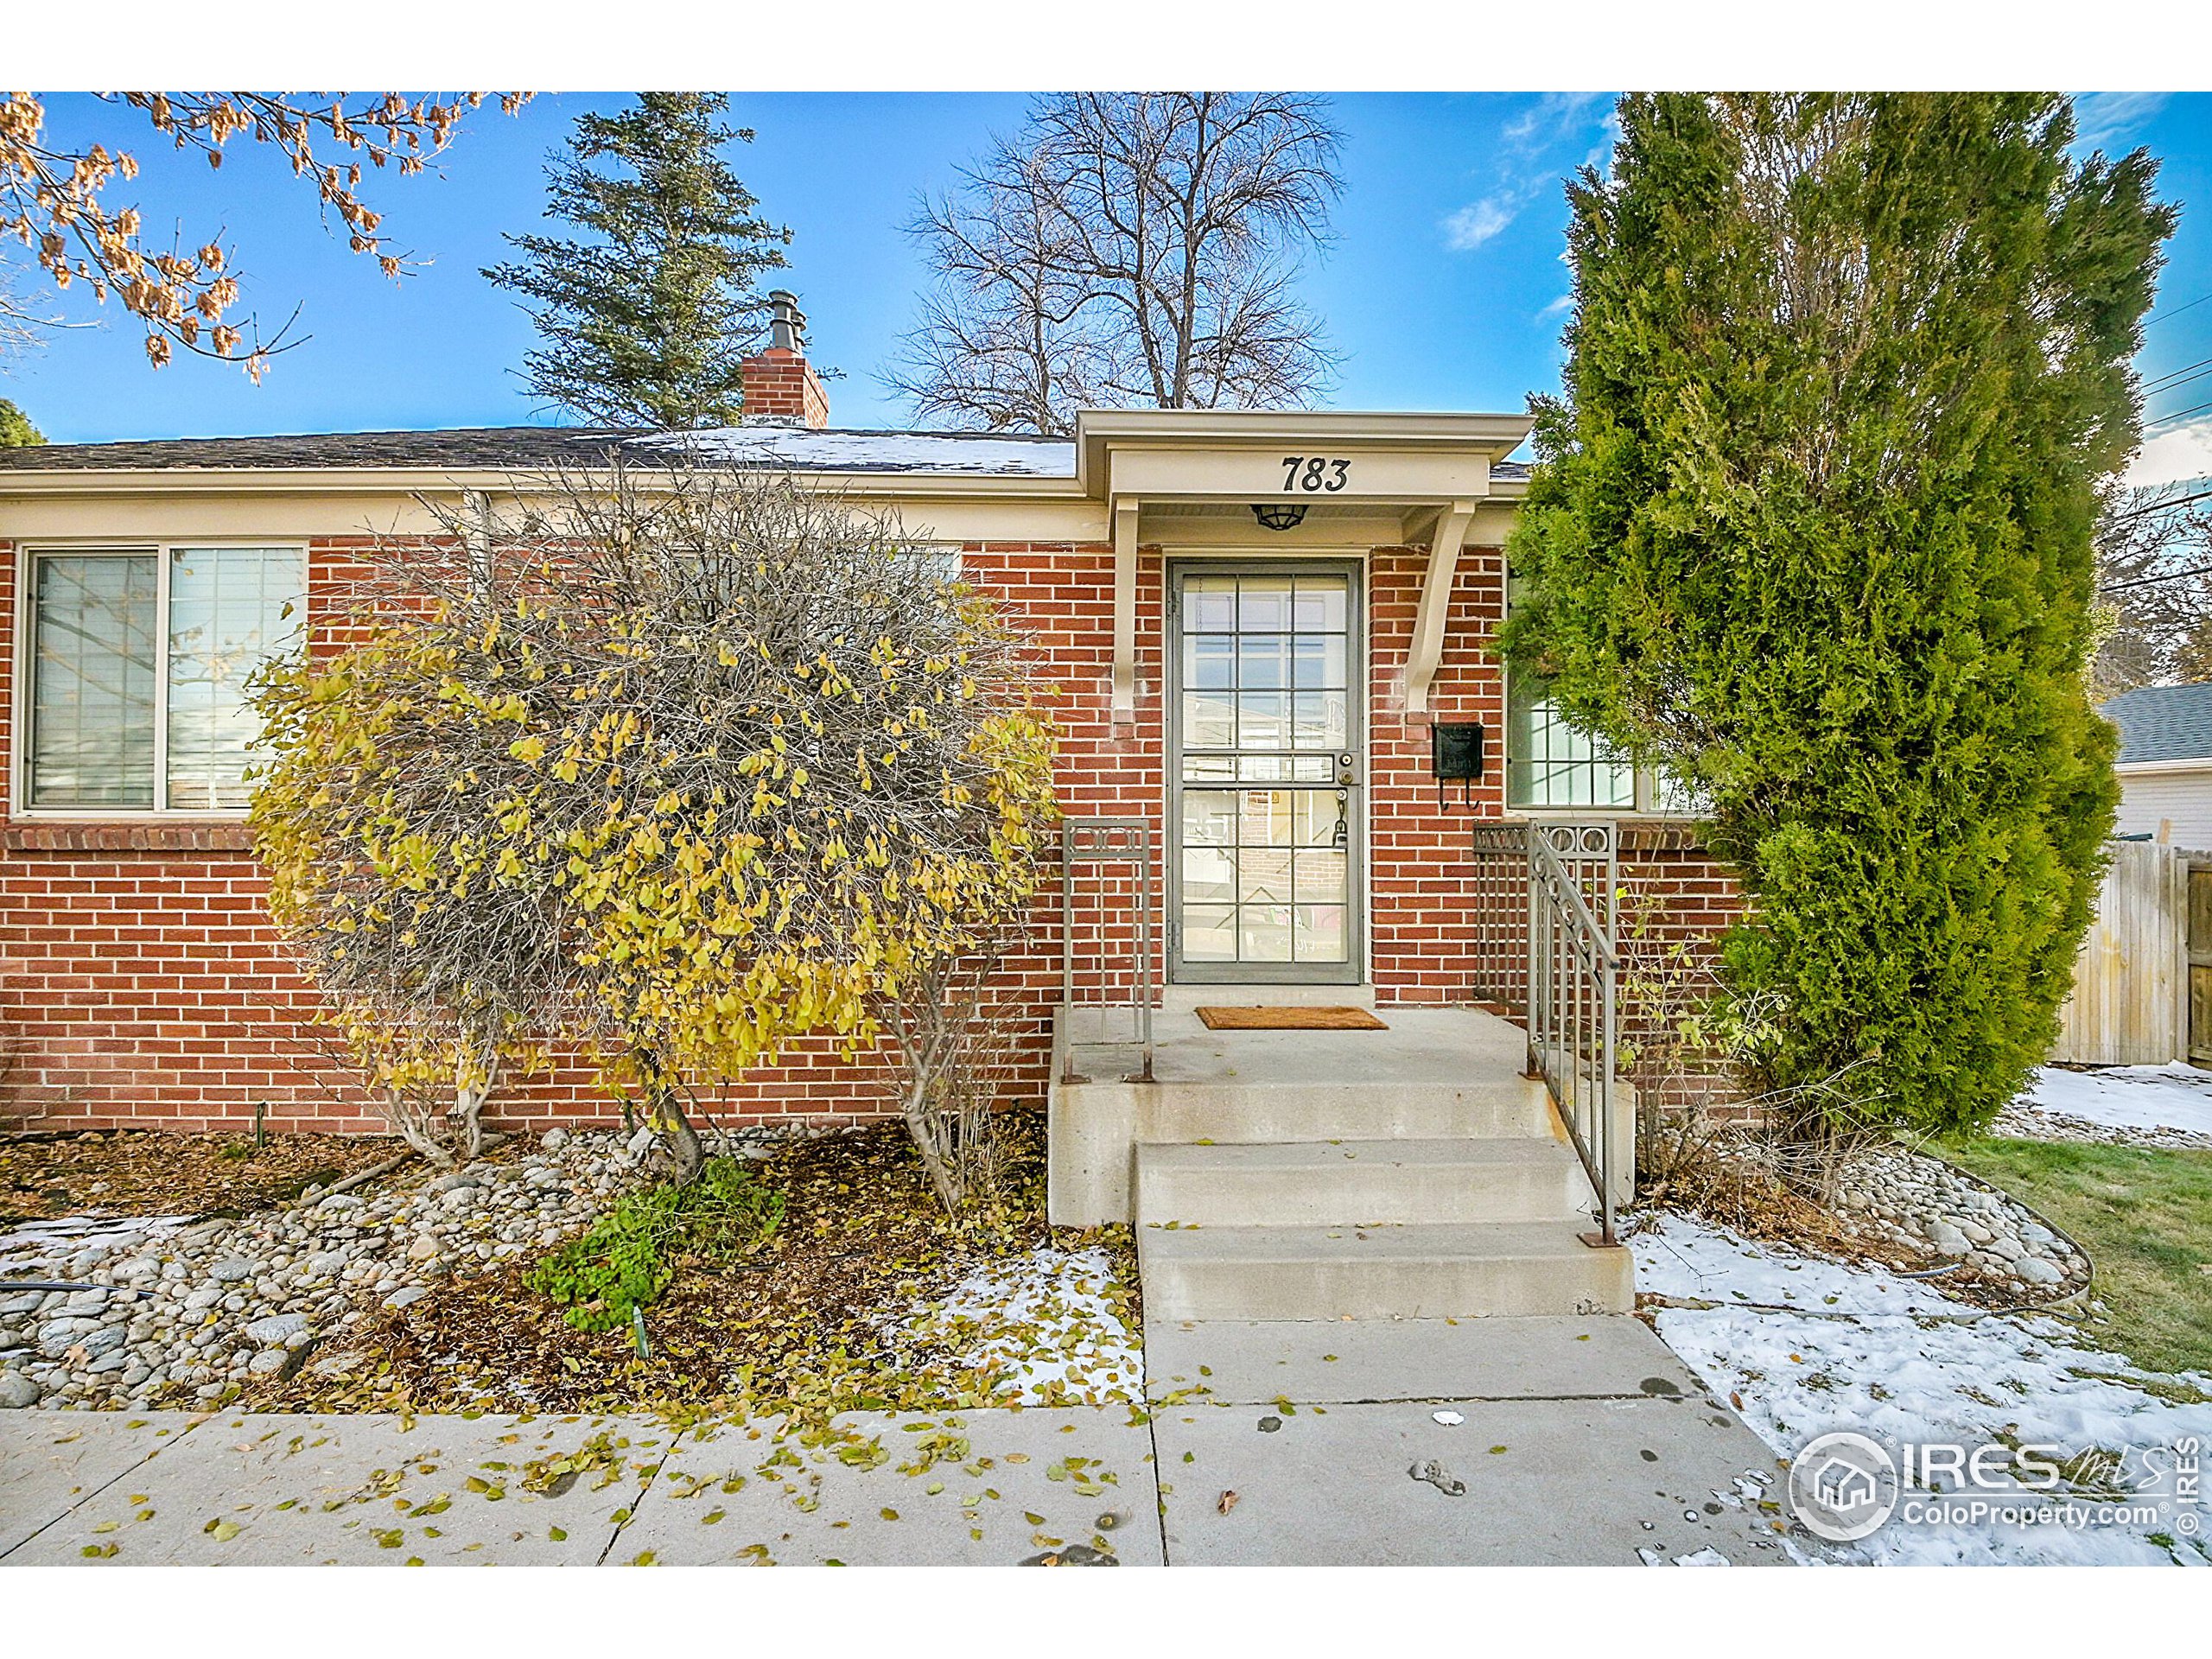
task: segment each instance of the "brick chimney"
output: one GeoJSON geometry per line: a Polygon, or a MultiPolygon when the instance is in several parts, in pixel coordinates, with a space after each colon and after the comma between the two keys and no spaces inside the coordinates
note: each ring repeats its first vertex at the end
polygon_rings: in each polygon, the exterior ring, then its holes
{"type": "Polygon", "coordinates": [[[804,318],[792,293],[779,289],[767,295],[771,308],[771,337],[768,347],[741,361],[743,416],[746,424],[798,425],[818,429],[828,426],[830,411],[826,389],[804,355],[804,318]]]}

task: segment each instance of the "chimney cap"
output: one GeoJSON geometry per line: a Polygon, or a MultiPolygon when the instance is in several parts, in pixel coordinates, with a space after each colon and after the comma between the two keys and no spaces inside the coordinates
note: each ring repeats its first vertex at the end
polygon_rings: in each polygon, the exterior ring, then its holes
{"type": "Polygon", "coordinates": [[[779,288],[767,294],[771,314],[769,348],[803,353],[805,317],[799,308],[796,295],[779,288]]]}

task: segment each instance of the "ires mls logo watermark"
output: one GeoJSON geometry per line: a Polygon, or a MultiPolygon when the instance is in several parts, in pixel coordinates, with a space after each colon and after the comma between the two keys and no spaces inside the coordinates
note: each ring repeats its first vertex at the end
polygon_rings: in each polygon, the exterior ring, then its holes
{"type": "Polygon", "coordinates": [[[1892,1450],[1865,1434],[1847,1431],[1824,1434],[1808,1443],[1791,1461],[1786,1489],[1795,1517],[1815,1536],[1834,1543],[1852,1543],[1866,1539],[1893,1521],[1913,1526],[2095,1527],[2164,1528],[2182,1538],[2196,1538],[2202,1526],[2202,1441],[2186,1434],[2166,1445],[2081,1453],[2048,1444],[1907,1442],[1892,1450]]]}
{"type": "Polygon", "coordinates": [[[1791,1462],[1787,1484],[1788,1496],[1797,1520],[1816,1536],[1832,1542],[1856,1542],[1879,1529],[1894,1514],[1902,1488],[1897,1463],[1881,1444],[1855,1432],[1824,1434],[1806,1445],[1791,1462]]]}

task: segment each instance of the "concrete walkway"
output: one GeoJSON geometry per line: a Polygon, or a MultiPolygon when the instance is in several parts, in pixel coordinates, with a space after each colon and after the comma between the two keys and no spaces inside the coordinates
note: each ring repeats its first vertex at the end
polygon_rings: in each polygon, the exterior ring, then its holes
{"type": "Polygon", "coordinates": [[[1533,1563],[1781,1560],[1772,1456],[1637,1320],[1616,1319],[1156,1325],[1147,1332],[1151,1414],[1121,1407],[848,1415],[830,1436],[778,1437],[774,1424],[712,1424],[679,1433],[645,1419],[253,1415],[21,1411],[0,1414],[0,1562],[42,1564],[788,1563],[1009,1564],[1033,1560],[1125,1564],[1533,1563]]]}

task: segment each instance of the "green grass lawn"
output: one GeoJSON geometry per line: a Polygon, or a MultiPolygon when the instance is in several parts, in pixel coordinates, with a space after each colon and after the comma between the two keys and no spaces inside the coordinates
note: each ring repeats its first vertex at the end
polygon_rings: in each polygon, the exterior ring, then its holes
{"type": "Polygon", "coordinates": [[[2097,1275],[2093,1295],[2105,1304],[2105,1312],[2085,1324],[2085,1335],[2149,1370],[2212,1372],[2212,1151],[2162,1149],[1992,1137],[1946,1143],[1940,1152],[1959,1166],[2009,1192],[2073,1236],[2091,1255],[2097,1275]]]}

